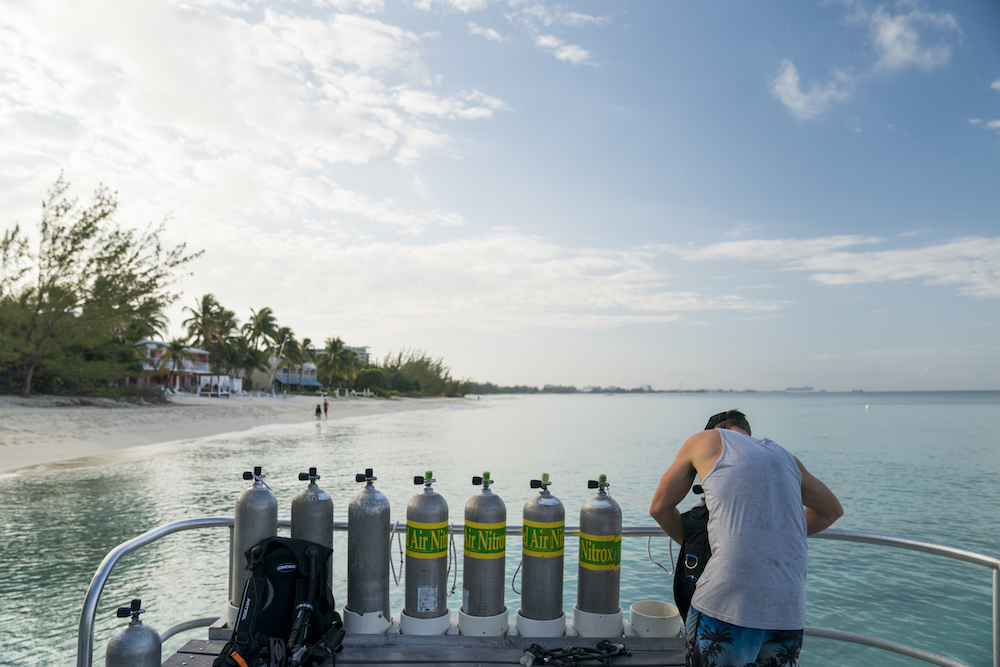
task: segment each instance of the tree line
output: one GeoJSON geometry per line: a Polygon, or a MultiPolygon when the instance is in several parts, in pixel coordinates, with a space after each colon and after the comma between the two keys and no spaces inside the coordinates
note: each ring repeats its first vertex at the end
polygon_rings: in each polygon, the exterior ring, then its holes
{"type": "MultiPolygon", "coordinates": [[[[164,339],[168,322],[163,311],[180,297],[170,289],[202,251],[190,252],[184,243],[170,248],[163,242],[164,221],[139,230],[121,228],[114,220],[119,204],[117,193],[100,186],[87,204],[68,196],[70,186],[61,173],[43,201],[37,232],[30,236],[17,225],[0,236],[0,393],[113,395],[126,378],[143,376],[150,339],[164,339]]],[[[308,338],[298,339],[289,327],[280,326],[271,307],[254,310],[243,324],[210,293],[184,309],[185,336],[165,342],[157,368],[169,384],[192,356],[189,346],[207,350],[212,372],[249,378],[255,370],[269,372],[282,365],[317,364],[317,379],[328,387],[370,389],[382,395],[464,395],[469,382],[453,379],[442,360],[415,349],[389,353],[381,362],[365,363],[337,337],[328,337],[319,348],[308,338]]]]}

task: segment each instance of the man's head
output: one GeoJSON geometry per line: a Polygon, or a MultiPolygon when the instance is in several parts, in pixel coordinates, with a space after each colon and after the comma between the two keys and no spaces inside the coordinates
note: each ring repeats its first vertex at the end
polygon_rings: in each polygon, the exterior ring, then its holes
{"type": "Polygon", "coordinates": [[[734,409],[711,416],[704,430],[721,429],[730,429],[735,427],[745,431],[748,435],[752,435],[750,426],[744,414],[734,409]]]}

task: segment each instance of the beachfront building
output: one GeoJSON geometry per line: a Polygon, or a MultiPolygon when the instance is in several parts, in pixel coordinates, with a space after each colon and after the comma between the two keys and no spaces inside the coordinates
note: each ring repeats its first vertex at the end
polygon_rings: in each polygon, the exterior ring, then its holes
{"type": "Polygon", "coordinates": [[[184,348],[190,357],[172,362],[164,361],[163,356],[168,346],[167,342],[146,340],[137,345],[142,349],[141,358],[143,370],[142,374],[125,380],[125,384],[138,387],[157,386],[196,393],[208,378],[213,375],[209,365],[209,352],[193,347],[184,348]]]}
{"type": "Polygon", "coordinates": [[[352,351],[356,354],[359,364],[364,365],[368,364],[369,358],[368,346],[345,346],[344,349],[352,351]]]}
{"type": "Polygon", "coordinates": [[[307,362],[300,366],[288,364],[277,370],[274,377],[274,392],[288,391],[305,392],[322,390],[323,385],[317,379],[317,367],[315,363],[307,362]]]}

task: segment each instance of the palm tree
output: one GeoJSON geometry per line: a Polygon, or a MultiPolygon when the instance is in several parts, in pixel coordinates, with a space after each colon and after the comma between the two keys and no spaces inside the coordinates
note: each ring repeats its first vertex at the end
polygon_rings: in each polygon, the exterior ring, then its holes
{"type": "Polygon", "coordinates": [[[318,377],[322,379],[326,384],[331,385],[336,381],[340,380],[351,383],[356,375],[358,367],[358,359],[355,352],[346,348],[341,338],[328,338],[321,356],[317,362],[318,377]]]}
{"type": "Polygon", "coordinates": [[[183,360],[193,360],[195,355],[187,348],[186,343],[183,339],[173,338],[166,346],[159,360],[161,365],[169,365],[170,369],[168,376],[168,387],[172,386],[178,365],[183,365],[183,360]]]}
{"type": "Polygon", "coordinates": [[[232,368],[231,350],[229,349],[231,337],[238,325],[234,312],[223,308],[213,294],[206,294],[196,304],[196,308],[184,307],[193,315],[181,324],[187,328],[188,338],[195,345],[209,352],[209,362],[214,371],[223,370],[227,372],[232,368]]]}
{"type": "Polygon", "coordinates": [[[265,307],[257,311],[251,310],[252,314],[247,323],[243,325],[242,331],[247,337],[251,346],[258,347],[262,339],[265,347],[277,341],[278,332],[277,321],[271,308],[265,307]]]}

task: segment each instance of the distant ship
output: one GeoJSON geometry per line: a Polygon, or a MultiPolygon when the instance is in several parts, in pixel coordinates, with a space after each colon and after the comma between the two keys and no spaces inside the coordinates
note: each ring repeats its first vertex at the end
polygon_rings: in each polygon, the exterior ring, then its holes
{"type": "Polygon", "coordinates": [[[784,390],[787,392],[810,392],[814,391],[814,388],[810,386],[805,386],[801,387],[789,387],[784,390]]]}

